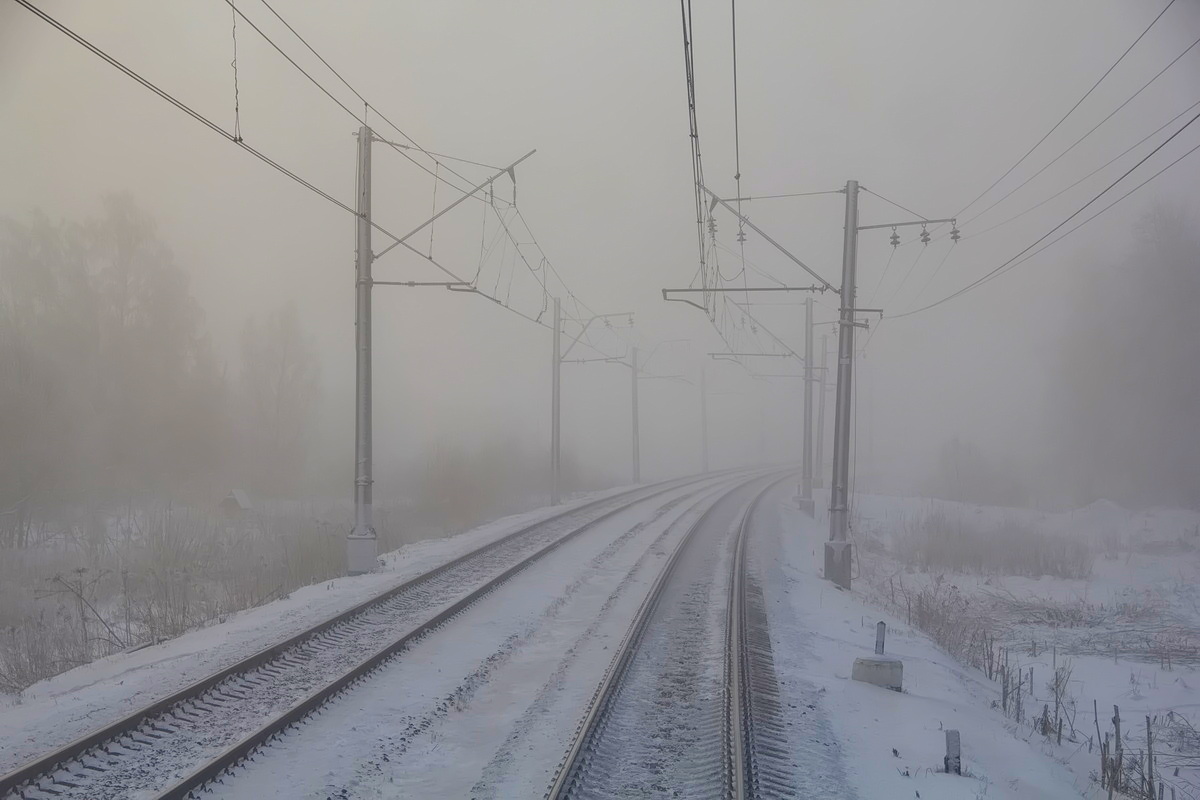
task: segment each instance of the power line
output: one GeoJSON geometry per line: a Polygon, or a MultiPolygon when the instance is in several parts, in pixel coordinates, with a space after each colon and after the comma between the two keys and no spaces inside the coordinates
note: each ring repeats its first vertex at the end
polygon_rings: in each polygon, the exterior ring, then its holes
{"type": "Polygon", "coordinates": [[[987,213],[1040,175],[1046,170],[1061,159],[1120,111],[1200,43],[1200,38],[1197,38],[1165,67],[1093,127],[1050,161],[1019,184],[1011,189],[983,210],[966,220],[962,224],[967,225],[987,213]]]}
{"type": "Polygon", "coordinates": [[[1059,236],[1010,265],[1003,271],[1006,272],[1039,254],[1082,227],[1143,187],[1194,152],[1200,149],[1200,144],[1197,144],[1149,177],[1129,190],[1109,204],[1059,236]]]}
{"type": "Polygon", "coordinates": [[[319,196],[350,213],[356,214],[352,208],[239,139],[233,134],[173,96],[40,9],[27,0],[14,0],[19,4],[56,29],[124,74],[203,125],[319,196]]]}
{"type": "Polygon", "coordinates": [[[803,192],[767,195],[749,196],[743,197],[725,198],[731,200],[736,200],[749,201],[775,199],[804,197],[834,194],[843,194],[845,189],[803,192]]]}
{"type": "MultiPolygon", "coordinates": [[[[253,28],[278,53],[327,97],[360,125],[370,127],[365,113],[361,116],[352,110],[306,70],[256,24],[251,20],[234,4],[233,0],[223,0],[233,9],[234,13],[253,28]]],[[[270,6],[264,0],[260,0],[284,25],[364,103],[364,111],[368,108],[374,109],[379,116],[400,134],[428,156],[437,164],[470,185],[470,181],[456,171],[440,163],[406,134],[392,123],[388,118],[372,106],[318,53],[270,6]]],[[[386,144],[417,167],[461,192],[467,195],[467,190],[450,180],[440,176],[434,171],[414,159],[393,143],[380,139],[382,143],[386,144]]]]}
{"type": "MultiPolygon", "coordinates": [[[[304,37],[265,0],[260,0],[265,7],[325,66],[364,104],[364,108],[368,108],[375,111],[386,123],[411,143],[414,148],[419,150],[436,163],[439,163],[437,157],[448,158],[479,166],[488,166],[464,159],[460,159],[429,151],[422,147],[410,136],[390,121],[378,108],[373,105],[344,78],[330,63],[315,50],[304,37]]],[[[466,177],[450,169],[443,164],[442,168],[447,169],[453,174],[463,180],[471,183],[466,177]]]]}
{"type": "MultiPolygon", "coordinates": [[[[741,261],[741,275],[744,288],[747,284],[745,253],[745,243],[746,237],[742,218],[740,148],[740,130],[738,106],[737,46],[736,23],[736,0],[731,0],[731,28],[734,128],[735,138],[735,178],[739,222],[737,239],[741,261]]],[[[745,301],[749,304],[750,300],[748,294],[745,301]]]]}
{"type": "MultiPolygon", "coordinates": [[[[680,0],[685,64],[685,76],[689,121],[689,131],[694,181],[694,198],[696,217],[701,285],[705,287],[710,286],[710,278],[705,241],[705,226],[706,220],[712,226],[711,215],[707,212],[708,207],[704,199],[703,188],[705,184],[699,138],[695,91],[694,56],[694,40],[692,18],[691,0],[680,0]]],[[[715,313],[715,303],[709,314],[715,313]]]]}
{"type": "MultiPolygon", "coordinates": [[[[929,305],[896,315],[892,318],[907,317],[936,307],[970,291],[1027,259],[1020,258],[1068,223],[1102,197],[1192,124],[1200,117],[1198,113],[1113,182],[1068,217],[1056,225],[1035,241],[1007,260],[967,286],[929,305]]],[[[1084,224],[1102,213],[1176,164],[1200,146],[1196,146],[1172,162],[1098,213],[1087,219],[1084,224]]],[[[1078,230],[1083,224],[1071,229],[1068,233],[1078,230]]],[[[1054,242],[1065,238],[1065,234],[1054,242]]]]}
{"type": "Polygon", "coordinates": [[[963,240],[978,237],[1010,223],[1053,200],[1082,183],[1111,165],[1141,145],[1195,108],[1200,105],[1200,101],[1196,101],[1187,108],[1177,114],[1173,118],[1142,138],[1102,165],[1068,186],[1056,193],[1019,213],[980,231],[964,236],[963,240]]]}
{"type": "Polygon", "coordinates": [[[923,285],[915,297],[913,303],[918,302],[928,288],[939,273],[948,259],[949,255],[954,251],[954,242],[947,249],[937,266],[923,285]]]}
{"type": "Polygon", "coordinates": [[[953,216],[958,217],[999,184],[1033,153],[1050,135],[1054,133],[1120,63],[1169,9],[1174,4],[1175,0],[1169,0],[1167,5],[1135,40],[1067,112],[1067,113],[1022,156],[989,186],[955,214],[953,216]]]}
{"type": "Polygon", "coordinates": [[[922,259],[924,254],[928,251],[928,245],[922,247],[908,269],[905,273],[901,281],[889,296],[889,302],[897,297],[899,293],[922,259]]]}
{"type": "Polygon", "coordinates": [[[864,186],[860,185],[860,189],[906,212],[923,220],[928,220],[928,218],[909,209],[902,205],[879,194],[864,186]]]}
{"type": "MultiPolygon", "coordinates": [[[[42,20],[122,73],[198,122],[310,191],[348,213],[357,217],[356,211],[348,205],[250,145],[155,84],[27,0],[15,1],[42,20]]],[[[550,326],[505,304],[496,297],[485,292],[470,284],[448,268],[417,250],[377,223],[370,221],[372,227],[401,244],[468,288],[462,288],[457,291],[470,291],[483,297],[519,316],[544,327],[550,326]]]]}
{"type": "Polygon", "coordinates": [[[893,246],[887,261],[874,290],[871,294],[872,301],[877,297],[887,273],[894,259],[897,248],[893,246]]]}

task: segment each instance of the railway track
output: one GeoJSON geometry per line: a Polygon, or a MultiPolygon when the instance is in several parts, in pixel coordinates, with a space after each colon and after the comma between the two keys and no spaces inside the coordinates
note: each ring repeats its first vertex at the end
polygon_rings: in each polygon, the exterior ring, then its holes
{"type": "Polygon", "coordinates": [[[169,798],[184,797],[248,758],[255,750],[370,675],[414,643],[445,624],[535,562],[567,542],[626,510],[685,488],[728,479],[728,475],[709,475],[665,482],[587,503],[523,528],[390,589],[342,613],[244,659],[24,765],[0,779],[0,798],[119,798],[140,790],[140,796],[169,798]]]}
{"type": "Polygon", "coordinates": [[[630,795],[719,797],[733,799],[793,797],[786,743],[786,724],[781,711],[762,590],[747,563],[751,521],[764,496],[787,477],[764,480],[747,503],[737,505],[738,495],[748,484],[736,486],[710,507],[682,537],[645,598],[593,696],[545,798],[552,800],[630,795]],[[704,593],[714,573],[683,574],[683,562],[702,563],[704,545],[728,557],[716,562],[726,568],[723,636],[714,637],[723,654],[705,668],[705,629],[719,603],[704,593]],[[730,516],[730,505],[741,510],[730,516]]]}

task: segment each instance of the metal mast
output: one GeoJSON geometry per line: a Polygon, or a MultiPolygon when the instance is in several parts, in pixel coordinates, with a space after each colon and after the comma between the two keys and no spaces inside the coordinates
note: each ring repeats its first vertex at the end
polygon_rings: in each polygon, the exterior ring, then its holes
{"type": "Polygon", "coordinates": [[[856,284],[858,218],[858,182],[850,179],[845,186],[846,197],[841,301],[839,328],[833,464],[830,513],[830,536],[825,548],[825,578],[846,589],[850,589],[851,575],[851,545],[848,539],[850,439],[851,433],[853,344],[856,284]]]}
{"type": "Polygon", "coordinates": [[[700,386],[701,435],[702,459],[702,473],[708,473],[710,469],[709,456],[708,422],[707,403],[706,370],[703,362],[701,363],[700,386]]]}
{"type": "Polygon", "coordinates": [[[801,509],[811,516],[814,512],[813,491],[813,382],[814,378],[813,361],[813,300],[810,294],[805,303],[806,315],[805,354],[804,359],[803,430],[802,481],[799,504],[801,509]]]}
{"type": "Polygon", "coordinates": [[[560,500],[560,378],[562,358],[560,337],[562,324],[561,319],[561,299],[555,296],[553,307],[553,318],[554,322],[553,337],[552,388],[551,470],[551,505],[558,505],[560,500]]]}
{"type": "Polygon", "coordinates": [[[371,156],[372,130],[365,125],[359,128],[357,156],[356,288],[356,409],[355,468],[355,524],[347,539],[347,571],[351,576],[366,573],[374,570],[378,549],[376,532],[373,526],[372,499],[372,468],[371,291],[372,287],[371,212],[371,156]]]}
{"type": "Polygon", "coordinates": [[[823,489],[824,483],[822,475],[824,461],[823,457],[824,452],[826,391],[827,361],[827,336],[823,335],[821,339],[822,356],[818,380],[819,390],[815,448],[815,458],[814,487],[823,489]]]}
{"type": "Polygon", "coordinates": [[[639,381],[638,348],[634,345],[631,349],[632,383],[632,470],[633,484],[641,483],[640,468],[639,416],[638,407],[638,385],[639,381]]]}

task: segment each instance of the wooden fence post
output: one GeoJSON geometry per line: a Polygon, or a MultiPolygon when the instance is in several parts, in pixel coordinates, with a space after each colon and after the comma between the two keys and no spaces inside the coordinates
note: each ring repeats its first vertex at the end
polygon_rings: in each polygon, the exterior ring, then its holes
{"type": "Polygon", "coordinates": [[[1124,768],[1123,755],[1123,748],[1120,725],[1119,707],[1114,704],[1114,716],[1112,721],[1115,729],[1114,758],[1115,769],[1113,775],[1113,779],[1110,785],[1116,784],[1115,788],[1120,790],[1122,782],[1122,776],[1124,768]]]}

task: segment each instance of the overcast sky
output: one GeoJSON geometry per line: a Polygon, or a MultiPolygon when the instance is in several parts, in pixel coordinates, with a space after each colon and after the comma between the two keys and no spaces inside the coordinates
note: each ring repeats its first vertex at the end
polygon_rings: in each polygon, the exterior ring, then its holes
{"type": "MultiPolygon", "coordinates": [[[[424,148],[502,166],[537,148],[517,169],[517,202],[544,251],[575,295],[597,312],[635,311],[635,341],[692,340],[660,347],[650,369],[696,379],[701,361],[723,343],[700,310],[661,301],[661,288],[688,285],[698,265],[679,6],[669,2],[321,2],[274,0],[273,6],[360,92],[424,148]]],[[[1160,11],[1165,2],[744,2],[737,6],[741,192],[756,195],[839,189],[850,178],[928,218],[953,215],[1003,173],[1075,103],[1160,11]]],[[[20,215],[39,207],[53,217],[86,218],[106,191],[127,190],[158,219],[162,236],[189,272],[217,351],[233,364],[244,319],[295,301],[319,344],[326,390],[324,446],[349,449],[353,424],[353,219],[163,102],[14,3],[4,2],[0,18],[0,215],[20,215]]],[[[956,433],[999,452],[1036,461],[1046,430],[1042,396],[1058,361],[1053,336],[1089,263],[1129,249],[1134,221],[1152,203],[1191,206],[1200,174],[1200,156],[1187,160],[1094,223],[1006,276],[925,314],[885,321],[869,340],[860,368],[858,468],[897,475],[922,468],[943,440],[956,433]]],[[[959,218],[964,241],[913,245],[914,228],[891,260],[887,229],[861,234],[859,303],[898,313],[943,297],[1020,251],[1131,166],[1133,155],[1010,225],[971,237],[1072,183],[1200,99],[1200,47],[1193,51],[1070,154],[972,225],[971,218],[1086,132],[1200,35],[1200,7],[1180,0],[1083,105],[1005,184],[959,218]]],[[[521,436],[541,447],[548,436],[550,333],[478,297],[435,289],[380,287],[375,291],[379,485],[388,487],[387,465],[441,437],[521,436]]],[[[222,0],[75,2],[37,0],[41,8],[226,129],[234,125],[232,12],[222,0]]],[[[279,56],[249,25],[239,21],[237,36],[240,125],[244,140],[347,204],[353,202],[356,123],[279,56]]],[[[709,362],[715,463],[798,455],[799,380],[752,381],[737,364],[709,362]]],[[[694,2],[698,127],[708,183],[726,197],[735,194],[733,90],[729,3],[694,2]]],[[[615,364],[564,366],[564,441],[580,458],[624,477],[629,453],[629,370],[615,364]]],[[[822,196],[748,203],[752,220],[835,284],[840,280],[843,198],[822,196]]],[[[654,380],[642,385],[645,476],[697,468],[697,388],[654,380]]],[[[433,209],[433,178],[382,145],[375,145],[375,220],[398,234],[419,224],[433,209]]],[[[437,260],[470,278],[478,267],[484,208],[468,201],[434,228],[437,260]]],[[[239,0],[238,7],[356,113],[362,105],[256,0],[239,0]]],[[[798,350],[804,336],[800,295],[763,295],[756,316],[798,350]]],[[[809,278],[752,233],[744,253],[754,267],[793,285],[809,278]]],[[[377,279],[439,279],[425,260],[397,249],[375,263],[377,279]]],[[[862,225],[911,219],[912,215],[867,194],[861,204],[862,225]]],[[[1146,165],[1152,172],[1200,140],[1190,129],[1146,165]]],[[[508,275],[498,255],[481,270],[481,282],[503,288],[508,275]]],[[[540,301],[518,281],[512,304],[536,317],[540,301]]],[[[718,211],[720,242],[736,252],[736,221],[718,211]]],[[[820,321],[833,319],[833,295],[817,298],[820,321]]],[[[795,372],[796,364],[772,359],[761,372],[795,372]]],[[[722,251],[722,269],[737,273],[741,258],[722,251]]],[[[489,170],[465,165],[462,174],[481,181],[489,170]]],[[[400,138],[374,117],[378,135],[400,138]]],[[[437,207],[455,196],[442,184],[437,207]]]]}

